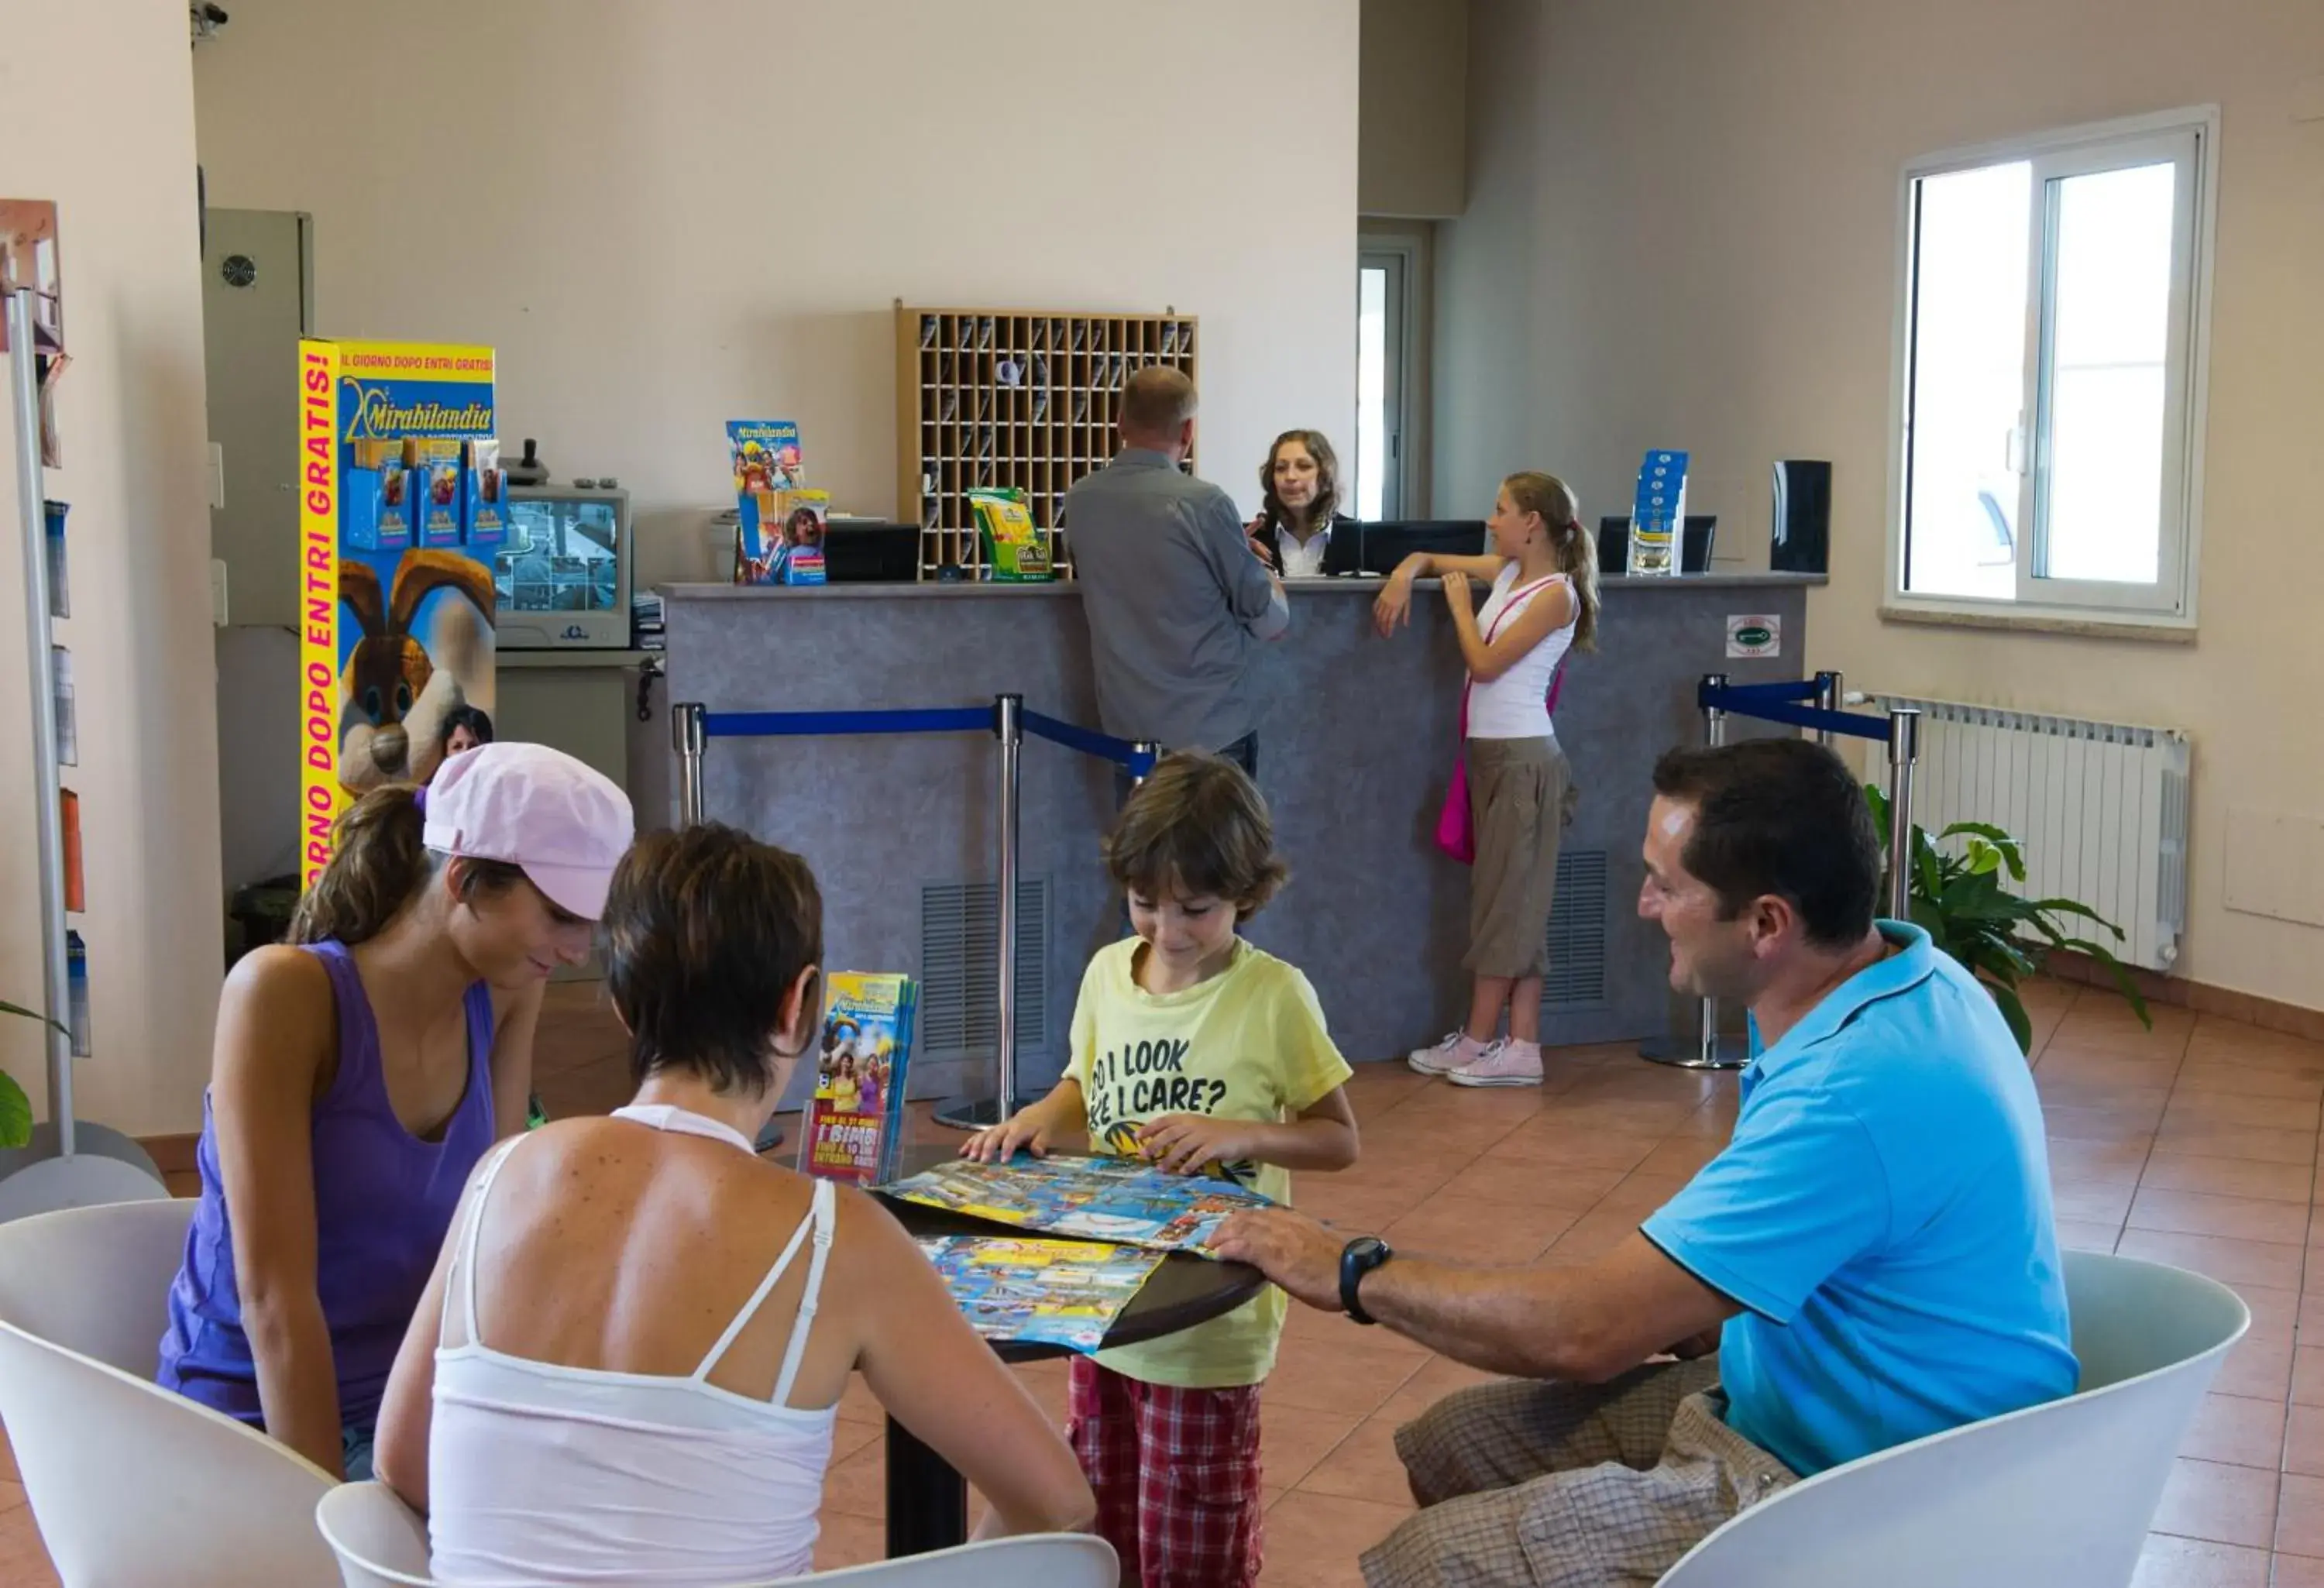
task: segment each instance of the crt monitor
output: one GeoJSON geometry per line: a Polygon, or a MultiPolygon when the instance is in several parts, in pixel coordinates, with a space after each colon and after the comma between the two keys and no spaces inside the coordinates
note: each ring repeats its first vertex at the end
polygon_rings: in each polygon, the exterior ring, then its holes
{"type": "Polygon", "coordinates": [[[627,492],[611,488],[512,486],[508,491],[506,539],[491,555],[497,597],[496,643],[502,649],[627,648],[631,638],[631,522],[627,492]]]}
{"type": "MultiPolygon", "coordinates": [[[[1708,573],[1711,559],[1717,522],[1716,515],[1686,515],[1682,527],[1680,571],[1682,575],[1708,573]]],[[[1628,516],[1601,516],[1599,532],[1598,555],[1600,576],[1618,576],[1627,573],[1628,542],[1630,521],[1628,516]]]]}
{"type": "Polygon", "coordinates": [[[1464,556],[1480,556],[1486,551],[1487,530],[1483,521],[1393,521],[1366,523],[1362,526],[1361,572],[1382,576],[1393,573],[1406,557],[1415,552],[1464,556]]]}

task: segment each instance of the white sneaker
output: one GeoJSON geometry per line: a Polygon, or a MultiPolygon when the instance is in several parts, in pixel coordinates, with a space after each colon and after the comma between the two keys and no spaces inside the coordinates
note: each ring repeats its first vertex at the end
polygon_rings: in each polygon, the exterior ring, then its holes
{"type": "Polygon", "coordinates": [[[1509,1040],[1498,1043],[1473,1062],[1450,1073],[1448,1078],[1456,1085],[1477,1087],[1541,1085],[1544,1076],[1542,1050],[1536,1042],[1509,1040]]]}
{"type": "Polygon", "coordinates": [[[1415,1050],[1408,1055],[1407,1066],[1416,1072],[1428,1076],[1444,1076],[1481,1060],[1498,1051],[1501,1045],[1499,1041],[1481,1044],[1457,1029],[1433,1047],[1415,1050]]]}

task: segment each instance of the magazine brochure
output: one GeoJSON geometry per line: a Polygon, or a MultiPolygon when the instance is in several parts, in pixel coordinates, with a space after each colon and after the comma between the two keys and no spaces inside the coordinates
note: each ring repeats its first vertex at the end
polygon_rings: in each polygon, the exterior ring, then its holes
{"type": "Polygon", "coordinates": [[[954,1235],[919,1237],[919,1245],[939,1272],[961,1313],[982,1337],[997,1342],[1056,1345],[1084,1353],[1095,1352],[1116,1319],[1163,1260],[1163,1254],[1133,1247],[1074,1241],[1048,1241],[954,1235]]]}
{"type": "Polygon", "coordinates": [[[1176,1175],[1128,1158],[1056,1156],[1038,1159],[1021,1153],[1003,1165],[960,1160],[945,1163],[881,1189],[890,1197],[1000,1223],[1061,1235],[1204,1256],[1209,1235],[1234,1212],[1271,1205],[1268,1199],[1228,1181],[1176,1175]]]}
{"type": "Polygon", "coordinates": [[[788,582],[789,548],[784,540],[777,495],[806,485],[798,429],[796,421],[733,420],[727,422],[731,472],[738,511],[733,582],[739,584],[779,584],[788,582]]]}
{"type": "Polygon", "coordinates": [[[900,1135],[918,988],[912,978],[899,974],[832,973],[813,1095],[801,1133],[799,1166],[803,1173],[859,1186],[875,1186],[890,1176],[900,1135]]]}

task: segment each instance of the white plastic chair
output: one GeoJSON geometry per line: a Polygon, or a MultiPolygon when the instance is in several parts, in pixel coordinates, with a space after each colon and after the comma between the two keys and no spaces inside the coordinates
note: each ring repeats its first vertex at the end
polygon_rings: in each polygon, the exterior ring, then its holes
{"type": "Polygon", "coordinates": [[[1663,1588],[1952,1588],[1990,1584],[2040,1584],[2043,1588],[2122,1588],[2130,1582],[2173,1460],[2226,1352],[2249,1328],[2249,1309],[2230,1288],[2196,1274],[2127,1258],[2070,1251],[2062,1254],[2076,1353],[2081,1364],[2081,1387],[2074,1396],[1904,1445],[1819,1474],[1745,1511],[1703,1540],[1659,1581],[1663,1588]]]}
{"type": "MultiPolygon", "coordinates": [[[[732,1588],[789,1588],[798,1584],[844,1584],[855,1588],[1023,1588],[1030,1583],[1044,1588],[1117,1588],[1118,1565],[1112,1546],[1097,1538],[1074,1535],[1038,1535],[964,1545],[956,1548],[804,1577],[787,1577],[735,1584],[732,1588]]],[[[337,1553],[345,1588],[440,1588],[429,1574],[429,1553],[425,1523],[382,1483],[345,1484],[324,1495],[316,1509],[316,1526],[337,1553]]]]}
{"type": "Polygon", "coordinates": [[[311,1525],[315,1501],[337,1482],[329,1473],[253,1429],[152,1382],[192,1202],[153,1200],[54,1212],[0,1224],[0,1411],[32,1513],[64,1588],[244,1588],[260,1583],[289,1588],[328,1588],[336,1576],[332,1557],[311,1525]]]}

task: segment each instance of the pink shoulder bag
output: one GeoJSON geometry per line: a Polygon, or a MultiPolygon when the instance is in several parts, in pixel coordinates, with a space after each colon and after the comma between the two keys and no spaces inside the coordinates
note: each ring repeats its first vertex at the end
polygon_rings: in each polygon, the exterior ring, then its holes
{"type": "MultiPolygon", "coordinates": [[[[1465,752],[1470,700],[1474,679],[1465,679],[1459,718],[1460,752],[1436,826],[1435,840],[1440,849],[1462,864],[1473,864],[1475,857],[1475,831],[1465,767],[1465,752]]],[[[1554,576],[1512,596],[1482,637],[1488,646],[1501,623],[1519,603],[1563,576],[1554,576]]],[[[1560,693],[1565,657],[1561,657],[1547,692],[1545,709],[1554,714],[1560,693]]]]}

